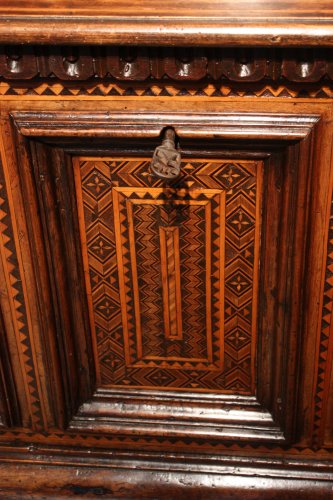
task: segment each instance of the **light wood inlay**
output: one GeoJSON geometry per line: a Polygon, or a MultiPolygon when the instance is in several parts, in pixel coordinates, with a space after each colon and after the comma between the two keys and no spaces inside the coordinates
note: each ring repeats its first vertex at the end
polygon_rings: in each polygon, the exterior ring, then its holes
{"type": "Polygon", "coordinates": [[[87,253],[84,258],[86,274],[89,278],[91,293],[87,291],[91,320],[97,343],[97,363],[102,386],[156,387],[226,392],[234,390],[244,393],[253,385],[255,326],[257,294],[253,281],[258,279],[255,261],[259,246],[259,236],[255,228],[260,225],[260,197],[258,176],[262,175],[261,164],[255,161],[192,160],[183,164],[189,188],[159,187],[140,173],[147,171],[148,159],[142,158],[81,158],[76,186],[81,194],[84,216],[80,221],[81,231],[86,235],[87,253]]]}
{"type": "Polygon", "coordinates": [[[181,301],[181,287],[180,272],[179,249],[179,231],[178,227],[161,227],[159,229],[160,238],[161,260],[162,283],[163,291],[164,315],[164,322],[165,334],[167,338],[175,340],[182,340],[182,324],[181,301]]]}

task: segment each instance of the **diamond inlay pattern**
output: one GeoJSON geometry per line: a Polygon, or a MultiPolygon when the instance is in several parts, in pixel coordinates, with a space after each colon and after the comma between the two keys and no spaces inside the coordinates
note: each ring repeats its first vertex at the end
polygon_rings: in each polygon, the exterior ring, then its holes
{"type": "Polygon", "coordinates": [[[92,333],[96,339],[96,358],[100,386],[127,386],[222,392],[252,393],[254,384],[252,377],[254,362],[255,324],[257,299],[254,284],[257,279],[259,204],[258,180],[261,175],[261,162],[246,161],[196,160],[183,162],[181,178],[168,188],[148,174],[149,159],[86,159],[82,158],[75,161],[78,209],[81,214],[81,235],[92,333]],[[161,234],[174,235],[168,239],[161,243],[161,234]],[[172,335],[166,333],[167,327],[179,333],[172,335]],[[165,306],[171,307],[166,314],[165,306]]]}

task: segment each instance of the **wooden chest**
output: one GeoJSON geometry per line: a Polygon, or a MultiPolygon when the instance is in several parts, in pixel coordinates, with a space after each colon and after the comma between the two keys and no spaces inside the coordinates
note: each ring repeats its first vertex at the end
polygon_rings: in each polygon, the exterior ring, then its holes
{"type": "Polygon", "coordinates": [[[333,107],[333,8],[329,1],[212,2],[134,2],[98,0],[93,6],[81,1],[37,2],[4,2],[0,24],[0,334],[0,498],[214,498],[333,499],[333,344],[332,321],[333,291],[333,163],[332,159],[333,107]]]}

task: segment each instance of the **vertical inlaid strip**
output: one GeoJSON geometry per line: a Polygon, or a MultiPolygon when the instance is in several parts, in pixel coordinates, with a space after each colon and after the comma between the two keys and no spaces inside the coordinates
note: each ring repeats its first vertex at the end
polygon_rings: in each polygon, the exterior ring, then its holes
{"type": "Polygon", "coordinates": [[[159,230],[160,236],[161,262],[162,280],[164,312],[164,322],[165,334],[167,338],[175,340],[182,340],[181,298],[180,269],[179,254],[179,231],[178,227],[165,227],[161,226],[159,230]]]}

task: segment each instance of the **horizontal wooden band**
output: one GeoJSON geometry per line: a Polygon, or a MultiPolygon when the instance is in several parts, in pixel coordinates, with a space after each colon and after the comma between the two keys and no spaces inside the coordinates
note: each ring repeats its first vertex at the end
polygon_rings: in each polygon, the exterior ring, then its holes
{"type": "MultiPolygon", "coordinates": [[[[0,76],[5,80],[33,80],[44,79],[70,81],[98,81],[97,79],[140,82],[147,81],[167,83],[169,81],[179,82],[208,80],[214,82],[253,82],[266,81],[300,83],[330,82],[333,78],[333,64],[331,49],[292,49],[222,48],[191,48],[181,47],[173,48],[133,46],[127,47],[100,47],[94,46],[70,47],[2,46],[0,50],[0,76]]],[[[1,20],[0,22],[0,41],[1,39],[1,20]]]]}
{"type": "Polygon", "coordinates": [[[153,113],[142,113],[138,116],[128,113],[100,113],[68,112],[46,113],[24,112],[12,112],[11,116],[16,126],[22,135],[34,137],[128,137],[129,132],[132,138],[151,138],[158,137],[164,127],[173,126],[181,138],[235,138],[244,139],[253,138],[289,140],[294,139],[303,139],[310,133],[313,127],[320,119],[320,115],[302,115],[251,113],[244,114],[230,113],[209,113],[192,115],[188,113],[161,113],[157,115],[153,113]]]}
{"type": "Polygon", "coordinates": [[[219,46],[223,45],[238,46],[317,46],[319,38],[321,46],[333,46],[333,23],[331,18],[320,19],[285,18],[267,21],[261,18],[251,18],[240,22],[231,18],[202,18],[152,17],[135,16],[127,18],[104,16],[100,17],[48,16],[43,17],[33,16],[9,16],[0,20],[0,43],[76,44],[136,44],[146,45],[219,46]]]}

